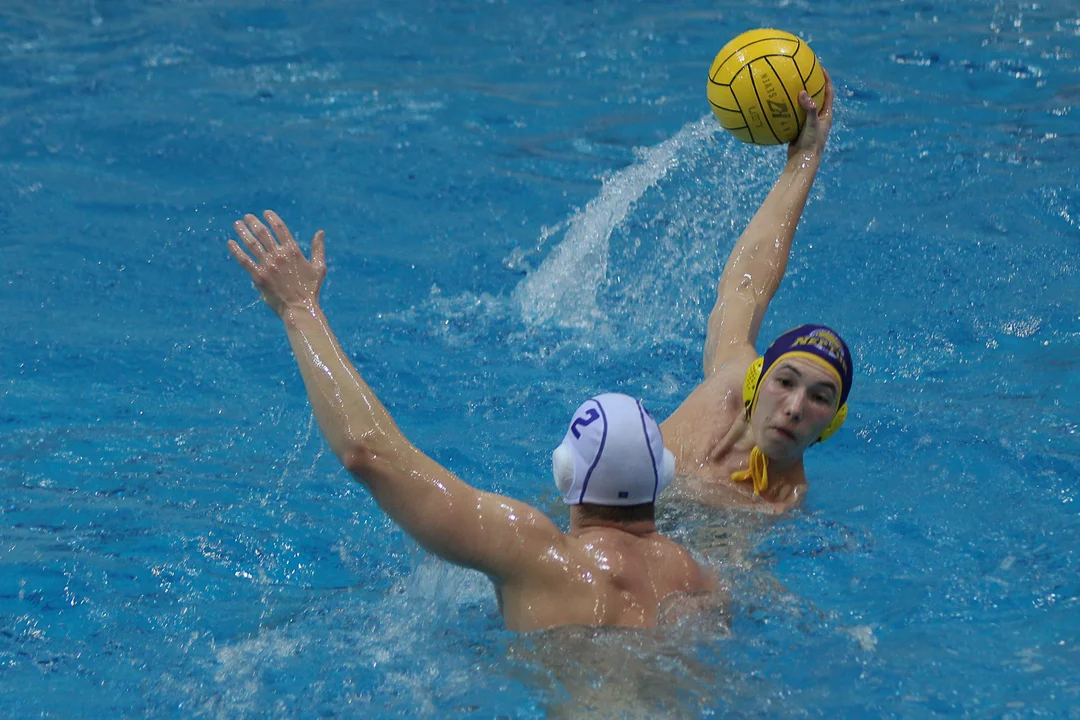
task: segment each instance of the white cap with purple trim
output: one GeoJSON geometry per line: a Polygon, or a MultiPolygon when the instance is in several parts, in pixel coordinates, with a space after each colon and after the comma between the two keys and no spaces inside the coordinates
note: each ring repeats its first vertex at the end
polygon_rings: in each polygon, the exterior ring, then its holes
{"type": "Polygon", "coordinates": [[[623,394],[602,394],[588,400],[577,409],[561,445],[553,452],[552,461],[556,484],[567,505],[587,503],[605,506],[629,506],[655,502],[656,498],[674,479],[675,456],[664,447],[659,426],[639,400],[623,394]]]}

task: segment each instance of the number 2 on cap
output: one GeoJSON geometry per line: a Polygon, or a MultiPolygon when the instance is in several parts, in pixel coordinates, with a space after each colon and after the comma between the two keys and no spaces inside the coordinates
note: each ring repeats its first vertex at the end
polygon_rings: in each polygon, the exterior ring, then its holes
{"type": "Polygon", "coordinates": [[[570,430],[576,438],[580,439],[581,435],[578,426],[585,427],[589,425],[600,417],[600,416],[596,409],[590,408],[586,412],[584,417],[577,418],[572,422],[570,430]]]}

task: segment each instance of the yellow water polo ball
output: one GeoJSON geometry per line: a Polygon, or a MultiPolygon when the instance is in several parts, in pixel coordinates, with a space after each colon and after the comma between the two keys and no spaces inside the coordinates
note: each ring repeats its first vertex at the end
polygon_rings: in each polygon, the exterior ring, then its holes
{"type": "Polygon", "coordinates": [[[796,139],[806,121],[806,112],[798,103],[799,92],[805,89],[819,107],[824,97],[826,82],[824,72],[815,54],[805,42],[791,33],[773,29],[755,29],[741,34],[725,45],[715,57],[709,72],[708,97],[714,113],[723,127],[743,142],[766,145],[788,143],[796,139]]]}

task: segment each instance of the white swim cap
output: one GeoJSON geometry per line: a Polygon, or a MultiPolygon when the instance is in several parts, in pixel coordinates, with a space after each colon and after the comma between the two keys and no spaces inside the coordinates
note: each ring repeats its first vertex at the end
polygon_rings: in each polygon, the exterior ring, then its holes
{"type": "Polygon", "coordinates": [[[656,498],[673,480],[675,467],[675,456],[664,447],[659,426],[640,402],[624,394],[603,394],[586,401],[576,411],[561,445],[553,452],[552,461],[556,485],[568,505],[587,503],[608,506],[629,506],[655,502],[656,498]]]}

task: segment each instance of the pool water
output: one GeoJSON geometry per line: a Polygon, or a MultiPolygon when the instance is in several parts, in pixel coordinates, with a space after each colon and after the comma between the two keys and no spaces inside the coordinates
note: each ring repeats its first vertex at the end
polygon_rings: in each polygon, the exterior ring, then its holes
{"type": "Polygon", "coordinates": [[[1080,474],[1080,132],[1080,12],[1072,0],[802,2],[420,2],[3,0],[0,27],[0,701],[4,717],[932,717],[1080,717],[1080,601],[1077,484],[1080,474]],[[664,507],[664,528],[717,568],[734,589],[732,614],[649,632],[567,630],[519,636],[504,631],[487,580],[429,557],[394,527],[340,467],[318,432],[281,328],[224,248],[234,218],[271,207],[304,239],[324,228],[330,269],[322,302],[345,348],[411,439],[470,483],[529,501],[567,523],[550,479],[549,457],[573,408],[594,392],[620,391],[639,396],[663,419],[699,381],[705,322],[725,256],[780,170],[784,150],[743,146],[716,128],[704,94],[712,55],[738,31],[779,26],[807,38],[836,82],[836,123],[783,283],[762,329],[762,341],[800,322],[826,322],[845,334],[858,363],[847,426],[806,458],[813,486],[805,509],[776,522],[676,505],[664,507]]]}

